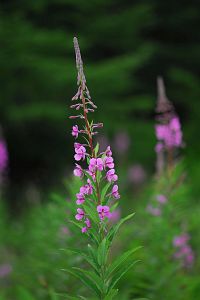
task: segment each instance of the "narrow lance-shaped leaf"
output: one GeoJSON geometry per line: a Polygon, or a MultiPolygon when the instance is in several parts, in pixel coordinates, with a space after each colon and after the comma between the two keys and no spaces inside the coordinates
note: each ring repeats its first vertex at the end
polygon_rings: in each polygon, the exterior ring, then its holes
{"type": "Polygon", "coordinates": [[[136,213],[131,213],[133,214],[130,214],[122,219],[112,228],[107,236],[110,241],[111,242],[118,231],[122,224],[132,218],[135,214],[136,213]]]}
{"type": "Polygon", "coordinates": [[[133,249],[127,251],[127,252],[124,253],[115,260],[109,267],[106,274],[107,278],[114,272],[118,269],[122,267],[123,267],[123,266],[127,259],[129,259],[131,255],[139,249],[142,247],[138,247],[133,249]]]}
{"type": "Polygon", "coordinates": [[[76,277],[82,281],[86,286],[94,292],[95,292],[98,297],[100,297],[101,293],[101,292],[92,280],[87,276],[86,276],[77,270],[77,269],[73,271],[73,270],[64,269],[62,270],[76,277]]]}
{"type": "Polygon", "coordinates": [[[139,263],[139,260],[138,260],[136,261],[135,261],[132,263],[127,264],[124,268],[124,271],[121,271],[121,270],[114,276],[110,286],[109,285],[109,289],[113,289],[116,285],[119,280],[134,266],[138,261],[139,263]]]}

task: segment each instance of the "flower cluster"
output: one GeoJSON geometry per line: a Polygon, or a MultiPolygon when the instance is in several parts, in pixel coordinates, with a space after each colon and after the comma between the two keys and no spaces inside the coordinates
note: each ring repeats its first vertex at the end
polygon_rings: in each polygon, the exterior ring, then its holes
{"type": "MultiPolygon", "coordinates": [[[[112,214],[108,205],[101,205],[103,204],[115,199],[119,199],[120,195],[118,191],[118,185],[114,183],[117,181],[118,177],[115,172],[114,165],[114,161],[112,157],[112,153],[109,145],[106,150],[100,154],[100,157],[94,157],[85,151],[83,160],[87,157],[88,164],[86,169],[83,169],[80,165],[76,164],[74,171],[74,175],[81,178],[86,178],[86,184],[80,187],[79,191],[76,195],[76,203],[79,207],[77,209],[77,213],[75,217],[78,221],[84,221],[85,226],[82,228],[82,232],[86,232],[91,226],[91,222],[88,215],[85,212],[84,207],[85,203],[95,203],[97,212],[99,217],[100,221],[102,221],[106,218],[112,218],[112,214]],[[108,188],[104,199],[101,199],[99,191],[99,186],[105,184],[107,181],[110,191],[109,193],[108,188]]],[[[77,148],[75,144],[75,152],[77,148]]],[[[77,158],[75,153],[75,161],[77,158]]],[[[83,147],[86,149],[83,145],[79,147],[83,147]]]]}
{"type": "Polygon", "coordinates": [[[157,143],[156,148],[156,152],[160,152],[163,148],[167,148],[180,147],[182,146],[182,134],[180,122],[178,117],[177,116],[173,116],[171,120],[170,120],[168,124],[157,124],[155,128],[156,130],[156,136],[159,142],[157,143]]]}
{"type": "Polygon", "coordinates": [[[156,112],[156,120],[157,124],[155,126],[155,132],[157,140],[157,143],[155,147],[156,154],[157,158],[156,163],[156,170],[158,178],[163,172],[165,165],[167,165],[169,171],[171,172],[174,161],[174,150],[183,146],[183,139],[180,121],[176,113],[173,105],[168,99],[166,95],[165,90],[164,83],[162,78],[158,77],[157,83],[158,93],[156,112]],[[164,158],[167,153],[167,160],[164,158]]]}
{"type": "Polygon", "coordinates": [[[155,208],[155,206],[149,205],[147,207],[147,211],[154,216],[160,216],[162,214],[162,210],[163,204],[164,206],[167,202],[167,198],[166,196],[162,194],[158,194],[155,199],[157,204],[155,208]]]}
{"type": "Polygon", "coordinates": [[[162,78],[158,78],[158,95],[156,113],[157,111],[157,118],[158,124],[156,124],[155,128],[156,136],[158,141],[154,150],[158,153],[165,149],[169,149],[181,147],[182,145],[182,134],[180,121],[178,117],[175,112],[174,108],[171,102],[166,97],[164,84],[162,78]]]}
{"type": "Polygon", "coordinates": [[[80,113],[69,118],[76,119],[78,118],[84,121],[84,125],[82,129],[77,125],[72,126],[72,136],[76,139],[81,135],[84,139],[84,143],[74,142],[74,148],[75,152],[74,157],[75,161],[78,162],[84,161],[84,167],[77,163],[75,164],[74,175],[86,181],[85,184],[81,186],[80,190],[76,195],[76,203],[79,207],[77,209],[76,220],[82,222],[83,225],[82,230],[83,233],[87,232],[92,226],[92,219],[89,212],[91,208],[94,209],[98,218],[100,223],[102,223],[107,219],[111,218],[113,213],[111,207],[114,200],[120,198],[120,196],[116,182],[118,178],[115,171],[114,160],[112,156],[112,152],[109,145],[104,152],[99,153],[99,147],[98,143],[94,148],[93,141],[93,136],[97,133],[96,129],[102,127],[103,123],[98,123],[96,124],[88,120],[88,112],[94,112],[96,106],[92,100],[88,89],[86,85],[86,79],[83,70],[83,64],[77,39],[74,37],[74,45],[76,57],[76,62],[78,73],[77,81],[78,87],[78,91],[71,101],[77,101],[77,103],[72,105],[71,108],[75,108],[80,113]]]}
{"type": "Polygon", "coordinates": [[[180,260],[182,263],[184,267],[191,267],[194,261],[194,254],[192,249],[188,242],[190,238],[188,234],[185,233],[175,237],[173,240],[173,244],[176,249],[176,251],[174,255],[175,258],[180,260]]]}

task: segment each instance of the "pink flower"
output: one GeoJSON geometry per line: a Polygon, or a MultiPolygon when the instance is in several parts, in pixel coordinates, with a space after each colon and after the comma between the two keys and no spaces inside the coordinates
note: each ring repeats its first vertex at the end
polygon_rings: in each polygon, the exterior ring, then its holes
{"type": "Polygon", "coordinates": [[[106,173],[106,177],[109,182],[113,182],[112,181],[114,182],[117,181],[118,177],[115,173],[115,171],[116,170],[112,169],[110,170],[106,173]]]}
{"type": "Polygon", "coordinates": [[[194,254],[192,249],[190,245],[188,245],[189,235],[185,233],[184,234],[177,236],[173,239],[173,244],[176,248],[177,250],[174,255],[174,256],[176,259],[180,259],[185,267],[191,267],[193,263],[194,259],[194,254]]]}
{"type": "Polygon", "coordinates": [[[111,155],[112,157],[112,152],[110,146],[108,146],[105,152],[106,156],[110,157],[111,155]]]}
{"type": "Polygon", "coordinates": [[[86,226],[81,229],[82,233],[86,233],[88,229],[87,228],[86,226]]]}
{"type": "Polygon", "coordinates": [[[159,124],[155,126],[157,139],[160,140],[164,140],[168,131],[168,126],[166,125],[159,124]]]}
{"type": "Polygon", "coordinates": [[[78,126],[76,125],[72,127],[72,137],[73,135],[76,139],[78,137],[79,131],[78,126]]]}
{"type": "Polygon", "coordinates": [[[80,208],[77,209],[78,214],[76,214],[75,218],[77,218],[75,219],[79,221],[82,220],[85,215],[84,210],[80,208]]]}
{"type": "Polygon", "coordinates": [[[96,168],[96,159],[95,158],[91,158],[90,161],[89,165],[89,169],[91,172],[95,172],[96,168]]]}
{"type": "Polygon", "coordinates": [[[92,194],[93,192],[93,187],[91,183],[90,179],[87,179],[87,186],[86,190],[88,195],[92,194]]]}
{"type": "Polygon", "coordinates": [[[86,151],[85,147],[81,145],[80,147],[75,147],[75,149],[76,155],[75,153],[74,157],[76,161],[80,161],[82,159],[84,160],[86,155],[86,151]]]}
{"type": "Polygon", "coordinates": [[[80,188],[80,193],[89,195],[93,193],[93,187],[91,183],[90,179],[88,179],[87,182],[88,183],[80,188]]]}
{"type": "Polygon", "coordinates": [[[157,208],[150,205],[148,205],[147,210],[148,212],[154,216],[160,216],[161,215],[161,211],[160,208],[157,208]]]}
{"type": "Polygon", "coordinates": [[[110,216],[110,210],[109,206],[104,206],[98,205],[97,207],[97,211],[101,220],[102,220],[106,217],[109,218],[110,216]]]}
{"type": "Polygon", "coordinates": [[[104,167],[106,168],[107,167],[111,169],[115,168],[114,167],[113,158],[111,157],[106,156],[104,160],[104,167]]]}
{"type": "Polygon", "coordinates": [[[91,172],[95,172],[97,170],[102,171],[103,169],[103,160],[100,158],[95,159],[97,158],[91,158],[90,160],[89,169],[91,172]]]}
{"type": "Polygon", "coordinates": [[[83,145],[81,144],[76,142],[75,141],[74,146],[76,152],[76,148],[77,150],[83,145]]]}
{"type": "Polygon", "coordinates": [[[171,119],[170,126],[172,130],[177,131],[181,129],[181,127],[180,122],[178,117],[176,117],[178,116],[174,117],[171,119]]]}
{"type": "Polygon", "coordinates": [[[85,221],[86,226],[82,228],[82,233],[86,233],[87,232],[90,227],[91,229],[91,224],[89,219],[87,217],[85,221]]]}
{"type": "Polygon", "coordinates": [[[176,116],[172,118],[169,125],[171,132],[172,138],[172,142],[173,146],[180,147],[182,144],[182,134],[180,122],[178,117],[176,116]]]}
{"type": "Polygon", "coordinates": [[[167,199],[165,195],[159,194],[161,195],[157,195],[156,199],[159,203],[164,204],[167,202],[167,199]]]}
{"type": "Polygon", "coordinates": [[[86,217],[85,223],[89,229],[90,227],[91,229],[91,223],[89,219],[87,218],[86,217]]]}
{"type": "Polygon", "coordinates": [[[103,160],[101,158],[97,158],[97,164],[96,162],[97,168],[97,170],[102,171],[103,169],[103,160]]]}
{"type": "Polygon", "coordinates": [[[76,204],[79,205],[83,204],[85,200],[84,195],[81,193],[77,193],[76,196],[77,197],[76,204]]]}
{"type": "Polygon", "coordinates": [[[189,235],[187,234],[181,234],[183,235],[176,236],[173,241],[173,245],[176,247],[181,247],[187,243],[189,239],[189,235]]]}
{"type": "Polygon", "coordinates": [[[89,170],[87,170],[87,172],[92,178],[95,183],[96,180],[96,173],[89,170]]]}
{"type": "MultiPolygon", "coordinates": [[[[182,134],[180,122],[178,117],[176,116],[174,116],[169,122],[168,124],[159,124],[155,126],[157,139],[163,142],[165,146],[170,148],[173,147],[180,147],[182,144],[182,134]]],[[[158,150],[156,147],[156,151],[159,152],[158,150]]]]}
{"type": "Polygon", "coordinates": [[[194,255],[191,249],[191,252],[187,255],[185,259],[185,263],[187,267],[191,267],[194,261],[194,255]]]}
{"type": "Polygon", "coordinates": [[[1,173],[6,169],[8,162],[8,154],[6,145],[4,141],[2,139],[0,142],[0,173],[1,173]]]}
{"type": "Polygon", "coordinates": [[[120,216],[121,214],[120,209],[117,209],[112,212],[110,212],[110,216],[109,217],[110,221],[112,221],[114,223],[118,222],[119,218],[120,220],[120,216]]]}
{"type": "Polygon", "coordinates": [[[76,163],[76,167],[73,172],[75,176],[79,177],[83,177],[83,171],[81,166],[77,164],[76,163]]]}
{"type": "Polygon", "coordinates": [[[118,191],[118,185],[114,185],[112,189],[112,194],[111,192],[112,196],[116,199],[119,199],[120,197],[120,195],[118,191]]]}

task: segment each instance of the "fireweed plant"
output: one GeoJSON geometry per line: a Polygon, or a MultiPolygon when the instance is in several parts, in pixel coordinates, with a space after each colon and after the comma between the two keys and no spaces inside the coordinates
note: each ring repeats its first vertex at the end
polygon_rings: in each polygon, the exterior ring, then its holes
{"type": "Polygon", "coordinates": [[[166,154],[167,158],[166,161],[169,174],[172,168],[173,168],[173,164],[177,149],[183,146],[181,126],[179,118],[175,111],[173,104],[169,101],[166,95],[165,90],[163,79],[159,76],[157,80],[158,91],[158,95],[156,111],[157,115],[156,114],[156,119],[157,123],[155,127],[155,131],[157,139],[157,143],[155,149],[157,156],[157,171],[159,176],[164,168],[164,157],[166,154]]]}
{"type": "MultiPolygon", "coordinates": [[[[158,93],[156,112],[157,113],[156,118],[155,132],[157,139],[157,143],[155,149],[157,156],[156,169],[157,173],[156,180],[157,184],[155,189],[159,192],[154,197],[152,204],[147,205],[147,211],[152,215],[156,217],[160,217],[164,214],[165,206],[168,206],[169,218],[175,220],[176,212],[173,205],[169,208],[171,199],[179,192],[179,187],[181,188],[185,178],[185,172],[177,172],[179,165],[177,158],[177,152],[183,145],[183,137],[179,118],[175,111],[173,104],[168,99],[166,95],[163,79],[158,77],[157,81],[158,93]]],[[[189,242],[190,237],[185,229],[186,225],[179,219],[176,225],[179,229],[179,233],[172,240],[171,244],[174,248],[174,253],[173,258],[180,261],[182,267],[188,268],[193,265],[194,258],[194,254],[189,242]]]]}
{"type": "Polygon", "coordinates": [[[86,83],[81,55],[77,38],[74,38],[74,46],[76,58],[76,63],[78,75],[77,80],[78,90],[76,94],[71,100],[75,103],[70,107],[75,109],[77,113],[69,118],[82,121],[82,126],[75,124],[72,128],[72,135],[75,139],[74,147],[75,153],[74,157],[75,163],[74,176],[79,177],[83,184],[77,193],[76,198],[77,209],[73,223],[78,226],[83,234],[83,238],[87,238],[88,242],[87,248],[83,250],[77,249],[67,249],[81,256],[90,266],[91,270],[75,267],[67,271],[71,274],[79,278],[87,288],[93,291],[96,295],[97,299],[113,299],[118,292],[116,286],[121,277],[137,262],[132,260],[132,255],[137,249],[132,249],[124,253],[111,263],[108,258],[113,239],[123,223],[133,217],[133,213],[124,218],[119,220],[116,225],[109,221],[117,207],[120,197],[117,183],[118,177],[116,173],[112,153],[110,146],[107,147],[104,152],[99,153],[99,144],[94,145],[93,137],[97,134],[97,129],[103,127],[103,123],[95,123],[89,119],[89,113],[92,113],[97,108],[92,100],[88,89],[86,83]],[[81,143],[78,140],[80,135],[82,139],[81,143]]]}

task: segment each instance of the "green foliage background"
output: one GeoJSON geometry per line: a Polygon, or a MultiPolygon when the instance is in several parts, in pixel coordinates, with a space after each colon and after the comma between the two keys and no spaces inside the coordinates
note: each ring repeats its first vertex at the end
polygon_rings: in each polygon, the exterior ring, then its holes
{"type": "MultiPolygon", "coordinates": [[[[190,300],[199,298],[199,209],[199,182],[200,166],[199,157],[200,81],[199,77],[200,61],[200,37],[199,33],[200,21],[199,14],[200,4],[198,0],[161,1],[157,0],[31,0],[2,0],[0,6],[0,123],[8,146],[9,158],[6,192],[1,195],[0,212],[0,265],[6,262],[12,263],[13,271],[9,278],[0,280],[0,299],[13,299],[13,295],[18,300],[48,299],[57,300],[55,291],[77,294],[77,281],[59,270],[75,264],[84,266],[80,257],[65,255],[57,250],[61,247],[72,246],[78,241],[81,248],[85,241],[68,223],[70,235],[63,235],[62,230],[69,215],[66,215],[66,194],[72,200],[67,205],[68,213],[74,215],[75,209],[75,194],[78,189],[78,183],[70,179],[73,161],[73,140],[70,133],[73,122],[67,118],[71,113],[69,108],[71,99],[76,92],[76,72],[73,45],[73,36],[78,37],[84,63],[88,86],[93,99],[98,108],[93,119],[104,123],[103,133],[112,142],[117,133],[124,131],[128,133],[131,141],[130,148],[124,157],[117,154],[117,149],[113,149],[120,180],[120,191],[123,195],[120,206],[124,215],[136,210],[136,219],[121,231],[112,254],[116,258],[119,253],[134,246],[144,245],[144,249],[137,256],[143,262],[120,283],[119,299],[124,300],[136,298],[190,300]],[[161,74],[165,81],[168,98],[173,102],[182,124],[186,147],[182,151],[185,158],[181,171],[188,174],[186,183],[176,190],[163,217],[157,219],[147,214],[146,207],[151,199],[155,198],[159,182],[149,180],[147,185],[143,190],[128,183],[128,168],[135,163],[142,165],[147,172],[147,179],[155,172],[155,160],[154,112],[157,95],[155,78],[161,74]],[[195,267],[191,270],[183,271],[172,259],[173,251],[171,242],[175,234],[180,234],[180,228],[177,224],[183,220],[190,235],[195,257],[195,267]],[[2,203],[10,203],[12,218],[2,203]],[[170,212],[177,213],[172,227],[170,212]],[[67,178],[68,191],[66,191],[63,178],[67,178]],[[25,203],[29,202],[29,208],[25,203]]],[[[85,287],[80,285],[80,291],[88,297],[85,287]]]]}
{"type": "MultiPolygon", "coordinates": [[[[198,13],[199,1],[171,1],[145,0],[139,1],[117,0],[70,0],[10,1],[1,1],[0,26],[0,88],[1,92],[0,109],[0,119],[8,145],[10,157],[10,181],[14,195],[21,193],[27,184],[32,183],[43,188],[59,184],[61,176],[68,173],[72,158],[72,140],[69,135],[71,123],[67,118],[70,114],[69,108],[70,100],[76,91],[76,74],[72,40],[73,36],[78,36],[85,65],[85,71],[92,97],[99,108],[96,119],[104,122],[104,132],[110,137],[120,130],[127,130],[132,140],[131,161],[138,161],[151,171],[154,167],[154,143],[153,116],[156,97],[156,77],[161,74],[165,79],[168,96],[174,103],[183,124],[184,134],[190,159],[195,160],[199,152],[200,145],[198,139],[198,124],[200,116],[200,106],[199,102],[200,88],[198,75],[200,62],[199,29],[200,22],[198,13]]],[[[197,173],[196,166],[192,173],[197,173]]]]}

